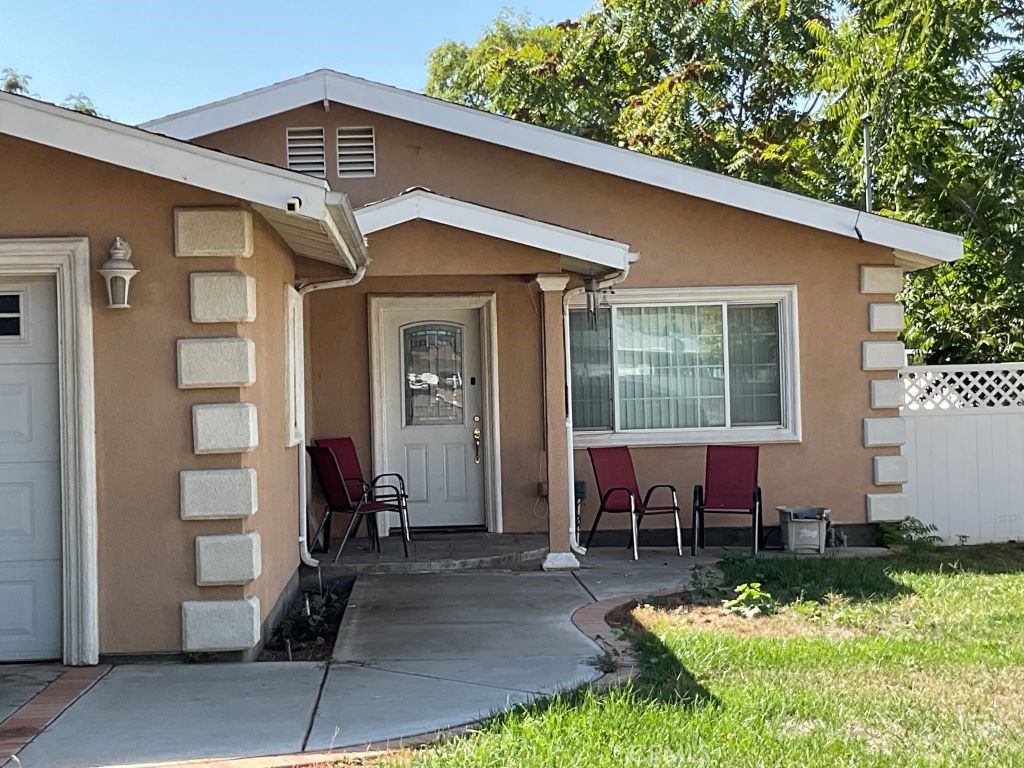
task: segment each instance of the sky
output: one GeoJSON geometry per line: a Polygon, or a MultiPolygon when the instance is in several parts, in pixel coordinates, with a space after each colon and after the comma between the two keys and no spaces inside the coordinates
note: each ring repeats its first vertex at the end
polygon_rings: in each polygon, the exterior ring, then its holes
{"type": "Polygon", "coordinates": [[[0,0],[0,9],[9,6],[0,30],[0,69],[9,67],[29,76],[32,94],[57,103],[71,94],[86,93],[102,114],[125,123],[136,123],[257,88],[320,68],[329,68],[408,89],[421,90],[426,80],[426,55],[446,39],[474,42],[484,27],[505,7],[528,11],[534,20],[559,20],[580,15],[594,0],[334,0],[330,2],[203,0],[0,0]]]}

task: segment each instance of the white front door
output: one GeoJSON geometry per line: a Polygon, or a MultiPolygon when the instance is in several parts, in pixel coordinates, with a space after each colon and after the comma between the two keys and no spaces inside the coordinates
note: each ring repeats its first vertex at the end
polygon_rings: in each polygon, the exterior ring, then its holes
{"type": "Polygon", "coordinates": [[[387,470],[404,474],[409,495],[410,527],[483,527],[486,523],[482,458],[484,418],[479,309],[421,309],[386,311],[382,329],[383,371],[387,470]]]}
{"type": "Polygon", "coordinates": [[[54,278],[0,279],[0,661],[60,658],[61,654],[61,492],[57,357],[56,288],[54,278]]]}

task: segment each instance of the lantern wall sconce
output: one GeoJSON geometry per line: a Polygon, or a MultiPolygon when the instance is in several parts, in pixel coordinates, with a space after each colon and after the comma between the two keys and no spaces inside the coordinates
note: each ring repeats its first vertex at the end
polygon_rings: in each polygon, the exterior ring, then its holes
{"type": "Polygon", "coordinates": [[[109,253],[110,257],[98,270],[104,279],[106,284],[109,309],[125,309],[130,308],[129,297],[129,288],[131,280],[139,271],[131,261],[132,249],[128,242],[118,235],[110,246],[109,253]]]}

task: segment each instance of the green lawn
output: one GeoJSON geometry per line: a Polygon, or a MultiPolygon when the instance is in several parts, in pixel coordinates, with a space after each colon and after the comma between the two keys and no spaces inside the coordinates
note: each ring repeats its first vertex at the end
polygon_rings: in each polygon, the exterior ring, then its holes
{"type": "MultiPolygon", "coordinates": [[[[1024,544],[952,548],[863,560],[737,559],[722,564],[726,586],[757,580],[779,601],[776,615],[749,619],[726,615],[711,606],[696,612],[666,604],[638,608],[634,631],[644,670],[639,682],[600,695],[584,690],[501,716],[479,732],[406,756],[417,766],[785,766],[1024,766],[1024,544]]],[[[705,602],[716,604],[722,595],[704,594],[705,602]]]]}

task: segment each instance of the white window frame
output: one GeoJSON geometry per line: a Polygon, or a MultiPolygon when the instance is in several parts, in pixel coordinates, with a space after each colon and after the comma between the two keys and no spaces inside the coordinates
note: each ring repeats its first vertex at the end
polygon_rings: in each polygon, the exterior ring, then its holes
{"type": "Polygon", "coordinates": [[[303,442],[305,433],[304,351],[304,332],[303,297],[292,285],[285,285],[286,320],[285,327],[285,360],[286,422],[287,447],[293,447],[303,442]]]}
{"type": "MultiPolygon", "coordinates": [[[[775,304],[779,305],[780,364],[782,425],[696,427],[663,429],[623,429],[619,428],[618,357],[614,344],[614,316],[612,322],[611,374],[613,395],[612,412],[614,426],[612,430],[573,430],[573,443],[579,448],[615,445],[642,445],[659,446],[705,444],[801,442],[801,418],[797,287],[793,285],[771,285],[767,286],[728,286],[691,288],[619,289],[601,296],[601,307],[704,306],[708,305],[775,304]]],[[[586,308],[586,295],[575,297],[570,303],[570,309],[586,308]]],[[[728,369],[728,329],[725,325],[725,365],[728,369]]],[[[727,391],[725,404],[728,424],[730,398],[727,391]]],[[[570,412],[572,399],[570,371],[568,377],[570,412]]]]}
{"type": "Polygon", "coordinates": [[[14,295],[19,297],[19,311],[15,313],[0,312],[0,318],[16,318],[19,322],[19,333],[16,335],[0,336],[0,344],[6,345],[23,344],[28,343],[28,325],[29,309],[28,305],[29,293],[23,289],[2,289],[0,294],[5,296],[14,295]]]}

